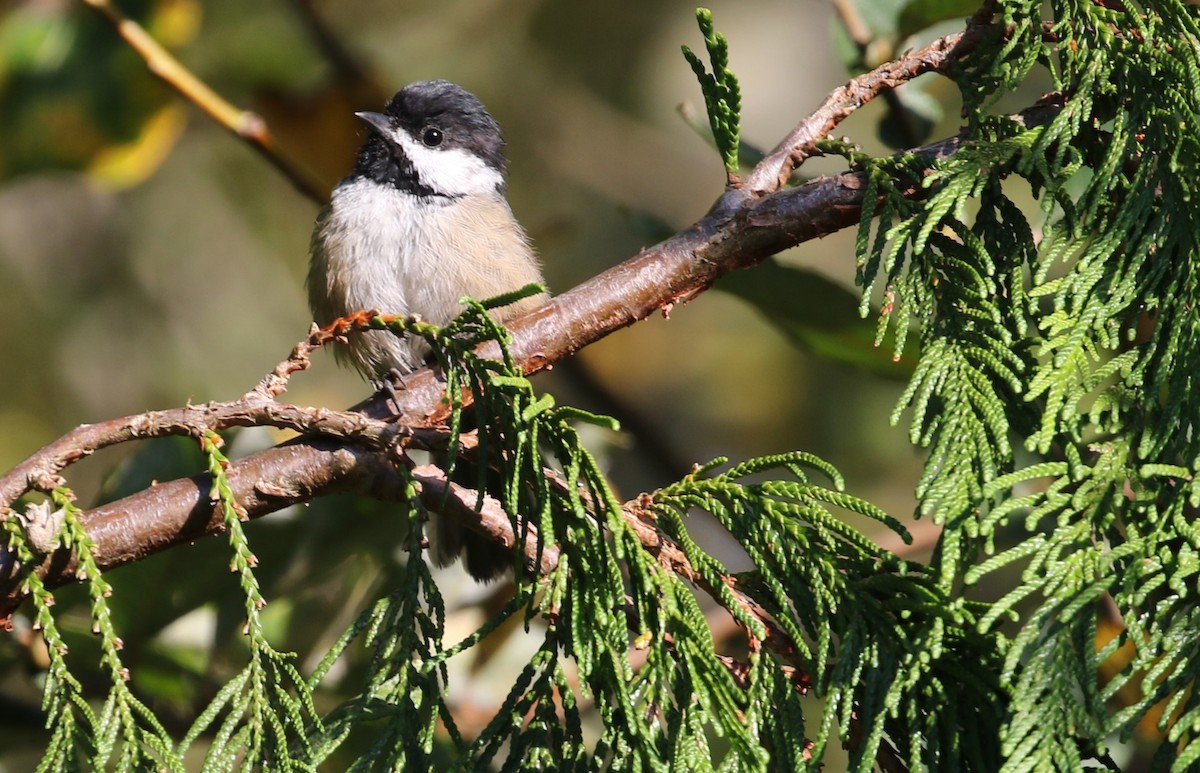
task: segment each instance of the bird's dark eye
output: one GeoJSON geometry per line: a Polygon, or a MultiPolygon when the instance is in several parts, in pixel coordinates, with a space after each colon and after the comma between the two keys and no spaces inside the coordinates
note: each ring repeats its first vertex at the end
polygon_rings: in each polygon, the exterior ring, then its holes
{"type": "Polygon", "coordinates": [[[441,144],[444,138],[442,131],[434,127],[427,127],[422,134],[422,142],[428,147],[436,147],[441,144]]]}

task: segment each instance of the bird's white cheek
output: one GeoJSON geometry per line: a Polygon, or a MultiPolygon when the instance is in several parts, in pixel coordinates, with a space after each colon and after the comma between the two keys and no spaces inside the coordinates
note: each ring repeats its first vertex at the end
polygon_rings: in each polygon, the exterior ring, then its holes
{"type": "Polygon", "coordinates": [[[411,161],[421,183],[444,195],[457,196],[491,193],[502,185],[503,179],[500,173],[488,165],[477,156],[461,149],[431,149],[414,140],[401,132],[397,132],[396,139],[411,161]]]}

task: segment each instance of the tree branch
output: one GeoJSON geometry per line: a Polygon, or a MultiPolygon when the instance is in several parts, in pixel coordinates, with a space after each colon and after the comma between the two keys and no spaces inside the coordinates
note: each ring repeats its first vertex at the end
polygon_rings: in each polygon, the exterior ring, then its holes
{"type": "Polygon", "coordinates": [[[791,175],[811,154],[816,142],[827,137],[844,119],[881,94],[890,93],[901,84],[929,72],[945,72],[960,59],[975,49],[985,36],[998,30],[993,25],[971,23],[964,32],[940,38],[920,50],[907,52],[901,56],[849,81],[846,85],[831,92],[821,106],[792,130],[755,168],[745,179],[743,186],[758,195],[774,191],[786,184],[791,175]]]}
{"type": "MultiPolygon", "coordinates": [[[[664,315],[708,289],[722,274],[752,265],[787,248],[858,223],[865,178],[854,173],[816,179],[798,187],[779,190],[812,143],[850,112],[848,98],[856,104],[919,73],[946,67],[978,41],[967,34],[949,37],[904,58],[899,65],[876,69],[834,92],[814,116],[804,121],[746,178],[756,184],[727,189],[703,218],[682,232],[559,296],[509,325],[512,355],[527,374],[545,369],[594,341],[661,310],[664,315]]],[[[102,447],[127,440],[253,424],[268,424],[324,435],[304,438],[232,463],[228,473],[239,500],[252,518],[335,491],[354,491],[383,499],[397,498],[397,470],[382,454],[396,443],[447,442],[443,433],[426,434],[446,415],[441,383],[429,369],[410,376],[394,401],[374,398],[352,413],[287,405],[271,399],[283,391],[290,374],[307,366],[307,351],[345,332],[328,328],[315,334],[242,400],[156,412],[75,429],[0,478],[0,517],[12,515],[11,504],[27,491],[52,489],[64,467],[102,447]]],[[[165,483],[84,514],[102,568],[119,565],[219,529],[203,477],[165,483]]],[[[0,558],[0,618],[8,616],[22,598],[15,570],[0,558]]],[[[72,580],[69,557],[51,556],[39,569],[51,584],[72,580]]],[[[918,150],[932,161],[955,151],[960,141],[954,138],[918,150]]],[[[504,529],[491,530],[490,514],[472,512],[473,526],[505,541],[504,529]]],[[[1027,113],[1027,123],[1046,121],[1056,108],[1046,104],[1027,113]]],[[[648,546],[662,552],[661,538],[639,530],[648,546]]],[[[425,481],[430,489],[446,485],[434,477],[425,481]]],[[[484,346],[481,355],[498,355],[498,348],[484,346]]],[[[685,565],[671,557],[668,563],[682,573],[685,565]]],[[[915,183],[909,194],[920,197],[925,192],[915,183]]],[[[362,324],[364,316],[345,324],[362,324]]],[[[505,514],[502,519],[514,544],[505,514]]]]}

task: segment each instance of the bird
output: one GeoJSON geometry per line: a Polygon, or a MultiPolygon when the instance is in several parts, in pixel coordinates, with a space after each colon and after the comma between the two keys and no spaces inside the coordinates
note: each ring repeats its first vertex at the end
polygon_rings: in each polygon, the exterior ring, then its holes
{"type": "MultiPolygon", "coordinates": [[[[500,126],[476,96],[446,79],[407,84],[390,99],[383,112],[355,112],[368,128],[351,173],[334,188],[328,205],[318,215],[311,238],[307,291],[313,319],[322,325],[362,309],[413,316],[442,326],[463,312],[462,297],[489,298],[534,284],[545,285],[539,260],[507,200],[507,165],[500,126]]],[[[427,342],[418,336],[397,336],[383,330],[357,334],[334,352],[371,382],[381,387],[424,366],[430,353],[427,342]]],[[[437,516],[428,540],[435,564],[446,567],[462,553],[464,565],[475,580],[490,581],[512,566],[512,553],[482,536],[437,516]]],[[[489,312],[501,324],[542,304],[548,296],[535,294],[489,312]]]]}

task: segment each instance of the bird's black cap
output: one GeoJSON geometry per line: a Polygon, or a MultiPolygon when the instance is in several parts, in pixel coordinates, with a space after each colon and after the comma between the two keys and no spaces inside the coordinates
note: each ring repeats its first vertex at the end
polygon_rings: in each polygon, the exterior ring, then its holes
{"type": "Polygon", "coordinates": [[[499,125],[476,96],[454,83],[444,80],[415,82],[398,91],[388,103],[385,112],[392,117],[413,136],[419,137],[422,130],[431,126],[440,130],[445,134],[444,148],[460,147],[477,155],[498,171],[505,172],[504,143],[499,125]]]}
{"type": "Polygon", "coordinates": [[[402,131],[419,144],[430,129],[440,133],[436,150],[443,151],[458,149],[477,157],[489,167],[504,175],[506,168],[500,127],[475,96],[456,84],[443,80],[415,82],[398,91],[388,103],[383,114],[365,113],[358,114],[372,129],[360,151],[355,173],[421,195],[445,194],[431,188],[422,180],[404,150],[389,138],[387,128],[402,131]]]}

